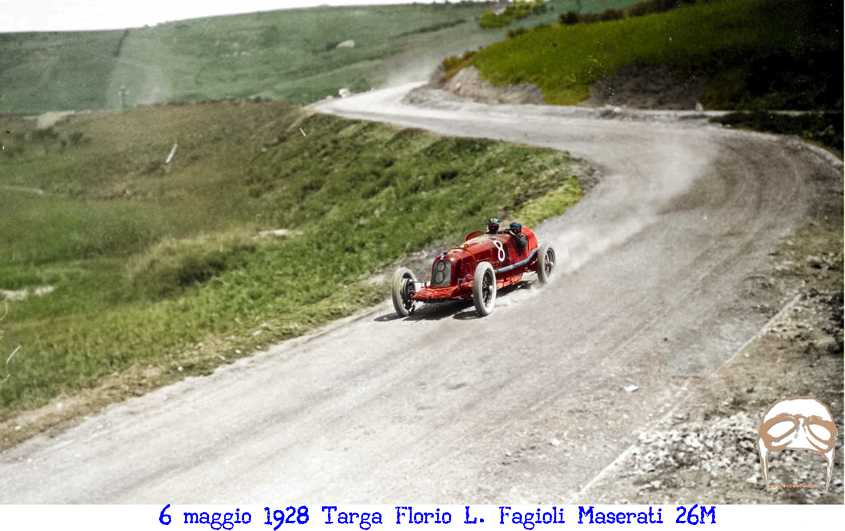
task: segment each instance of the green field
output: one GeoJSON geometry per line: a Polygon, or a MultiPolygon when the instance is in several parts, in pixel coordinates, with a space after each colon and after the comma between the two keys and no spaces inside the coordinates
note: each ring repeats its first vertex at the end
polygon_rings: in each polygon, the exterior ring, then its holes
{"type": "Polygon", "coordinates": [[[311,114],[284,103],[231,102],[145,107],[123,113],[76,114],[48,129],[36,130],[32,119],[1,117],[4,149],[0,155],[0,289],[8,291],[52,286],[53,293],[0,303],[9,312],[0,323],[0,351],[6,357],[20,346],[10,362],[0,366],[0,420],[57,396],[73,394],[129,372],[144,373],[143,388],[210,369],[262,345],[296,335],[386,297],[386,287],[366,280],[404,255],[434,242],[454,241],[492,215],[515,216],[528,224],[561,212],[580,197],[581,189],[565,154],[484,140],[442,138],[428,133],[311,114]],[[286,237],[259,236],[259,230],[288,229],[286,237]],[[164,161],[177,141],[178,147],[170,165],[164,161]]]}
{"type": "Polygon", "coordinates": [[[78,109],[100,109],[107,105],[107,85],[116,63],[123,32],[119,31],[104,32],[0,34],[0,112],[35,113],[53,110],[78,109]]]}
{"type": "Polygon", "coordinates": [[[0,112],[35,113],[50,110],[120,108],[120,86],[127,87],[127,104],[262,96],[297,103],[312,102],[346,87],[361,90],[390,80],[402,68],[411,75],[417,67],[434,66],[440,55],[496,41],[502,33],[481,31],[476,20],[486,7],[475,4],[453,4],[342,8],[323,7],[187,20],[124,31],[68,33],[0,34],[0,112]],[[335,48],[340,41],[355,40],[355,48],[335,48]]]}
{"type": "Polygon", "coordinates": [[[681,7],[668,12],[613,21],[565,26],[557,24],[533,30],[484,48],[471,61],[485,78],[496,84],[534,83],[541,88],[548,103],[575,104],[587,98],[592,84],[628,65],[667,65],[683,76],[694,74],[706,77],[707,83],[702,103],[708,108],[735,109],[841,109],[843,88],[842,8],[842,2],[807,2],[800,0],[700,0],[694,5],[681,7]]]}
{"type": "MultiPolygon", "coordinates": [[[[152,27],[110,32],[0,34],[0,113],[37,113],[54,110],[120,109],[120,87],[125,87],[128,106],[157,102],[239,98],[258,96],[301,104],[319,100],[345,87],[357,91],[400,81],[426,79],[444,56],[483,46],[504,38],[506,29],[483,30],[477,22],[486,5],[454,3],[433,5],[370,6],[354,8],[316,8],[208,18],[166,23],[152,27]],[[339,42],[355,40],[355,48],[336,48],[339,42]]],[[[587,13],[630,4],[634,0],[555,0],[546,13],[519,21],[511,27],[530,27],[555,20],[559,12],[578,8],[587,13]]]]}
{"type": "Polygon", "coordinates": [[[360,91],[391,80],[394,75],[414,75],[417,69],[433,68],[441,55],[489,43],[501,37],[501,33],[481,31],[476,21],[485,6],[469,4],[345,8],[321,8],[279,11],[174,22],[145,28],[109,32],[0,34],[0,112],[35,113],[50,110],[120,108],[120,86],[126,86],[128,104],[260,96],[300,103],[316,101],[345,87],[360,91]],[[355,40],[355,48],[335,48],[340,41],[355,40]]]}

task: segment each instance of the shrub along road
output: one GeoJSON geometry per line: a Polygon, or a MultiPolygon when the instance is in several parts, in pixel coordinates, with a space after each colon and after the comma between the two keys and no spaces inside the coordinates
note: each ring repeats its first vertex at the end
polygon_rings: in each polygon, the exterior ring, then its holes
{"type": "Polygon", "coordinates": [[[460,136],[481,136],[567,150],[591,160],[604,170],[604,177],[588,196],[563,216],[539,226],[540,236],[558,246],[561,266],[557,279],[544,289],[521,290],[502,297],[500,307],[489,318],[477,319],[465,308],[434,308],[411,319],[394,320],[388,302],[309,336],[281,344],[202,378],[190,379],[115,406],[56,437],[38,437],[0,455],[0,502],[153,502],[295,501],[380,502],[414,499],[419,502],[557,501],[572,497],[636,440],[635,433],[666,415],[684,397],[691,382],[706,379],[758,331],[791,294],[749,288],[756,277],[774,267],[769,256],[781,239],[802,226],[824,187],[840,180],[841,165],[795,141],[683,121],[645,119],[607,120],[548,107],[502,107],[444,102],[421,108],[400,103],[408,86],[327,103],[320,110],[460,136]]]}

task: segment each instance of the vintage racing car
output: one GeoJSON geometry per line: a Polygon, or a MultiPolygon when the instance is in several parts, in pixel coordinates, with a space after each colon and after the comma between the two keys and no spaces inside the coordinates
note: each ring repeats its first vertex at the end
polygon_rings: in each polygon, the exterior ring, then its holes
{"type": "Polygon", "coordinates": [[[491,219],[486,232],[476,231],[466,235],[464,243],[459,247],[443,252],[434,259],[429,283],[419,283],[409,268],[401,267],[394,273],[392,287],[392,301],[397,314],[404,317],[413,313],[418,303],[433,303],[460,300],[472,300],[479,316],[486,316],[493,311],[498,290],[521,282],[525,273],[535,272],[540,283],[545,284],[554,270],[556,257],[554,249],[548,244],[539,245],[535,234],[530,228],[524,228],[518,223],[511,223],[507,231],[498,231],[498,220],[491,219]]]}

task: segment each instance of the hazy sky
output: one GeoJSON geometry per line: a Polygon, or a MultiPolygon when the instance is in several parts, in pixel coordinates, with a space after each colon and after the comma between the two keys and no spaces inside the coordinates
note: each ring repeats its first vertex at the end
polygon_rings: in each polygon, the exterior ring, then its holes
{"type": "MultiPolygon", "coordinates": [[[[97,29],[111,29],[135,27],[167,21],[205,16],[324,5],[361,5],[410,3],[414,0],[136,0],[0,0],[0,32],[27,31],[51,31],[97,29]]],[[[431,3],[433,0],[415,0],[420,3],[431,3]]]]}

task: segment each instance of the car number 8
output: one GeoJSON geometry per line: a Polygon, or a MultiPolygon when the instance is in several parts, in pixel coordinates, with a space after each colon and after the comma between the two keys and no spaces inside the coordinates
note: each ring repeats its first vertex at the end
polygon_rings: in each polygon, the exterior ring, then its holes
{"type": "Polygon", "coordinates": [[[503,245],[501,241],[496,240],[492,241],[497,249],[498,255],[497,253],[498,261],[500,262],[504,262],[506,257],[506,253],[503,245]]]}

